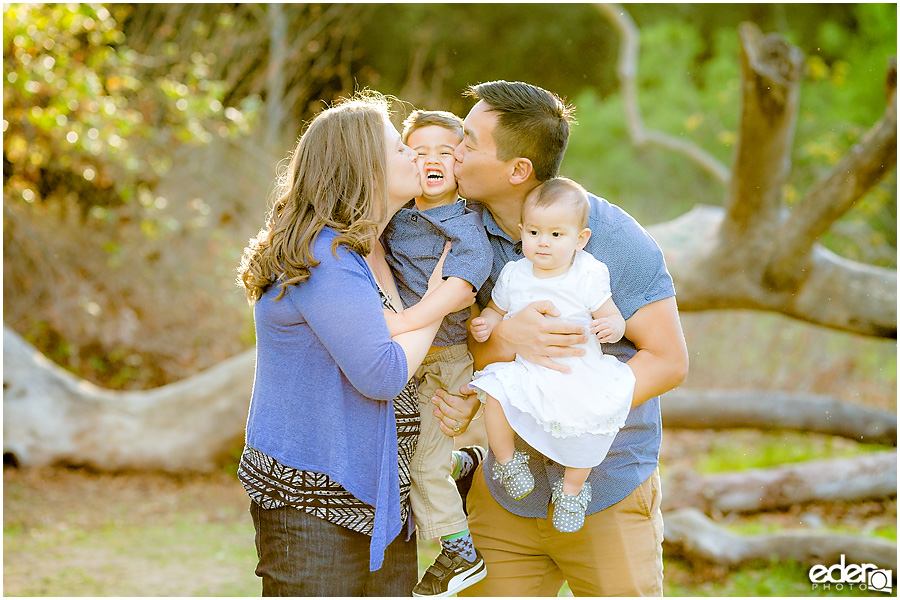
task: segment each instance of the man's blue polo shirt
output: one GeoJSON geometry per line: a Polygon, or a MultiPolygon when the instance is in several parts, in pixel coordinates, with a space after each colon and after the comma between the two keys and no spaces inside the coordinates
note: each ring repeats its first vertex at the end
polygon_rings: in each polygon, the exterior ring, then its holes
{"type": "MultiPolygon", "coordinates": [[[[457,277],[469,282],[477,290],[483,285],[491,271],[491,249],[479,214],[467,208],[465,200],[461,199],[455,203],[420,211],[413,203],[401,209],[390,221],[382,236],[388,262],[394,274],[400,296],[406,308],[418,303],[427,289],[429,278],[441,255],[447,241],[451,241],[451,249],[443,265],[442,278],[457,277]]],[[[433,346],[442,347],[466,343],[467,336],[466,323],[471,311],[467,308],[446,316],[433,342],[433,346]]]]}
{"type": "MultiPolygon", "coordinates": [[[[592,234],[585,250],[607,265],[610,275],[612,298],[626,320],[643,306],[675,295],[672,279],[667,270],[661,250],[649,234],[626,212],[605,200],[589,194],[591,205],[589,224],[592,234]]],[[[598,512],[624,499],[652,474],[657,467],[662,433],[658,396],[630,410],[624,427],[619,432],[603,462],[593,469],[588,479],[592,484],[592,499],[587,508],[587,514],[598,512]]],[[[495,459],[491,451],[484,461],[485,480],[494,498],[508,511],[519,516],[547,518],[552,483],[563,477],[564,467],[544,457],[516,436],[516,448],[531,455],[529,466],[535,477],[535,489],[520,501],[512,500],[499,482],[490,476],[495,459]]],[[[521,242],[513,242],[496,223],[491,213],[482,206],[477,205],[472,208],[480,211],[493,253],[492,273],[479,291],[477,301],[482,308],[489,302],[492,290],[503,267],[507,262],[522,258],[521,242]]],[[[619,343],[603,345],[603,351],[625,362],[638,351],[629,340],[623,338],[619,343]]]]}

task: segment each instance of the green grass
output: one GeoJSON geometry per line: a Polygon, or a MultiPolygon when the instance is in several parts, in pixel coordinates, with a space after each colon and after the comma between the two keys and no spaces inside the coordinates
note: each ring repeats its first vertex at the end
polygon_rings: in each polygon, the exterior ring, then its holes
{"type": "Polygon", "coordinates": [[[38,525],[13,524],[4,526],[4,595],[16,596],[259,596],[260,584],[253,571],[256,561],[252,525],[246,514],[224,514],[212,521],[206,513],[194,512],[176,514],[157,523],[133,524],[114,515],[119,511],[112,507],[111,520],[98,526],[89,526],[64,517],[38,525]]]}
{"type": "Polygon", "coordinates": [[[887,446],[868,444],[859,444],[849,440],[827,436],[788,432],[731,431],[727,437],[723,436],[714,441],[711,447],[697,463],[697,472],[702,473],[711,473],[764,468],[806,461],[848,457],[870,452],[889,450],[887,446]]]}
{"type": "Polygon", "coordinates": [[[690,576],[698,570],[698,566],[676,559],[665,560],[666,578],[664,592],[666,596],[689,597],[764,597],[768,596],[783,597],[886,596],[884,592],[855,589],[851,590],[847,584],[839,591],[833,583],[831,589],[825,589],[821,586],[814,590],[808,576],[809,567],[793,562],[755,562],[741,568],[719,573],[710,573],[709,581],[689,584],[675,582],[690,576]]]}
{"type": "MultiPolygon", "coordinates": [[[[828,533],[879,538],[896,541],[897,537],[896,525],[892,526],[884,526],[862,531],[848,527],[836,526],[825,526],[816,528],[816,533],[828,533]]],[[[743,535],[765,535],[774,534],[784,529],[774,522],[765,522],[754,520],[748,520],[728,525],[727,529],[735,533],[743,535]]]]}

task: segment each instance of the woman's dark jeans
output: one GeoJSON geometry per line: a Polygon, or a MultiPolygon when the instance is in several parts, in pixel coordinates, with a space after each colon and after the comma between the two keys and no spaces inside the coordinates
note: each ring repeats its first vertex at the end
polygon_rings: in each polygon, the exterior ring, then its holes
{"type": "Polygon", "coordinates": [[[417,581],[417,556],[415,535],[410,541],[404,541],[402,532],[386,549],[383,565],[378,571],[369,572],[369,547],[370,537],[337,525],[293,507],[263,509],[255,502],[251,500],[250,509],[256,531],[256,545],[259,561],[255,572],[262,580],[262,596],[409,596],[417,581]]]}

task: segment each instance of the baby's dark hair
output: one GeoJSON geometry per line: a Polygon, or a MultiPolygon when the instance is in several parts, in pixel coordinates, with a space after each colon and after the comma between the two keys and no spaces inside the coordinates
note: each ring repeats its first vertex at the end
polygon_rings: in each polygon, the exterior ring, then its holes
{"type": "Polygon", "coordinates": [[[582,228],[588,227],[590,211],[590,204],[586,190],[579,183],[564,177],[554,177],[540,184],[528,195],[522,208],[522,218],[523,222],[526,211],[531,208],[544,208],[560,202],[564,202],[570,205],[576,222],[580,222],[582,228]]]}
{"type": "Polygon", "coordinates": [[[464,127],[463,120],[453,113],[446,111],[435,111],[415,110],[404,120],[401,138],[404,144],[407,143],[409,135],[417,129],[428,126],[435,125],[451,131],[458,135],[461,141],[464,136],[464,127]]]}

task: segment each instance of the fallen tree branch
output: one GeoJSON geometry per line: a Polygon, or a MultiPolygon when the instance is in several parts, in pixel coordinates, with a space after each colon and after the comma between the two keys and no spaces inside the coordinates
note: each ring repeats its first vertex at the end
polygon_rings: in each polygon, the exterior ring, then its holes
{"type": "Polygon", "coordinates": [[[810,566],[820,564],[827,566],[839,563],[843,554],[846,563],[861,564],[876,564],[879,568],[897,571],[897,544],[886,540],[847,535],[815,532],[790,531],[768,535],[738,535],[715,523],[695,509],[683,509],[665,514],[665,545],[668,551],[691,557],[698,557],[717,564],[732,567],[758,560],[794,560],[801,564],[810,566]]]}
{"type": "Polygon", "coordinates": [[[666,478],[666,494],[663,504],[666,510],[689,507],[696,508],[707,514],[747,513],[777,509],[812,501],[857,501],[888,498],[897,494],[897,452],[889,451],[844,458],[795,463],[772,468],[745,470],[701,476],[691,472],[674,474],[666,478]]]}
{"type": "Polygon", "coordinates": [[[4,325],[3,340],[3,458],[22,465],[35,466],[58,464],[84,465],[103,470],[145,469],[181,473],[213,470],[242,441],[254,373],[255,351],[249,350],[187,379],[148,391],[113,392],[79,379],[51,362],[9,328],[4,325]]]}
{"type": "Polygon", "coordinates": [[[793,430],[837,436],[868,444],[897,445],[897,413],[841,401],[833,397],[768,390],[717,390],[708,391],[677,389],[666,394],[660,404],[664,426],[668,428],[707,429],[749,428],[767,430],[793,430]]]}

